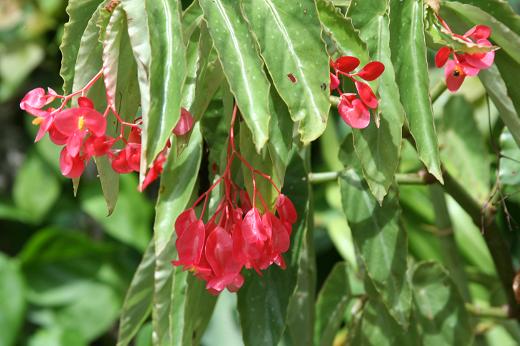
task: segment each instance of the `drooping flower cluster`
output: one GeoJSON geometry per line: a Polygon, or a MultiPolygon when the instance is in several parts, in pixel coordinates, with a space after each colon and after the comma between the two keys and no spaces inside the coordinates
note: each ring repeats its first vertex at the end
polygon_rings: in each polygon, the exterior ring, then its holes
{"type": "Polygon", "coordinates": [[[370,122],[370,113],[369,109],[376,109],[378,106],[378,101],[371,87],[366,83],[360,80],[371,81],[376,80],[384,71],[385,67],[381,62],[375,61],[369,63],[357,72],[352,72],[360,65],[360,60],[352,56],[342,56],[334,61],[329,62],[335,73],[330,73],[330,86],[331,92],[337,90],[340,95],[340,102],[338,106],[339,114],[346,123],[353,128],[364,128],[368,126],[370,122]],[[340,75],[348,77],[355,85],[357,93],[344,93],[340,87],[340,75]]]}
{"type": "MultiPolygon", "coordinates": [[[[37,88],[28,92],[20,103],[20,108],[35,117],[32,124],[40,126],[34,142],[40,141],[47,132],[51,140],[56,145],[63,146],[60,156],[60,170],[65,177],[72,178],[77,178],[82,175],[89,160],[93,157],[107,156],[114,171],[123,174],[134,172],[139,172],[141,152],[141,120],[139,119],[132,123],[125,122],[109,102],[103,114],[97,111],[92,100],[84,96],[95,83],[104,76],[101,70],[85,87],[69,95],[59,95],[53,90],[49,88],[47,92],[42,88],[37,88]],[[120,132],[118,137],[107,136],[107,117],[112,113],[118,121],[120,132]],[[50,107],[44,108],[58,99],[62,101],[57,109],[50,107]],[[75,100],[78,106],[68,107],[75,100]]],[[[155,160],[147,174],[140,189],[144,189],[160,175],[170,147],[169,143],[155,160]]],[[[177,136],[183,135],[190,131],[193,125],[193,118],[187,110],[182,109],[180,119],[173,132],[177,136]]]]}
{"type": "Polygon", "coordinates": [[[188,209],[180,214],[175,223],[175,230],[177,238],[175,243],[179,258],[171,263],[193,272],[199,278],[207,282],[206,287],[211,294],[217,294],[226,288],[234,293],[245,283],[241,272],[243,268],[252,269],[259,273],[274,263],[285,269],[285,264],[282,254],[289,250],[292,227],[297,219],[295,207],[288,197],[282,194],[269,176],[251,166],[236,150],[233,131],[237,110],[235,106],[230,132],[227,155],[227,162],[223,175],[188,209]],[[235,159],[240,160],[242,164],[250,170],[253,187],[252,200],[246,191],[238,186],[232,179],[231,168],[235,159]],[[271,183],[278,193],[275,209],[277,216],[269,207],[260,192],[256,188],[256,180],[259,176],[271,183]],[[224,192],[213,215],[204,224],[203,219],[211,192],[222,183],[224,192]],[[202,211],[197,218],[195,207],[203,201],[202,211]],[[257,198],[260,202],[261,208],[256,207],[257,198]]]}
{"type": "MultiPolygon", "coordinates": [[[[495,56],[494,49],[487,52],[470,54],[456,51],[452,48],[444,45],[437,53],[435,57],[435,63],[438,68],[445,67],[445,76],[447,88],[452,92],[457,91],[465,80],[466,76],[475,76],[479,73],[481,69],[486,69],[492,66],[495,56]],[[451,55],[454,59],[449,59],[451,55]]],[[[463,35],[455,34],[443,19],[438,17],[441,24],[455,39],[458,39],[470,44],[475,44],[484,47],[492,47],[491,43],[488,39],[491,34],[491,30],[488,26],[482,25],[478,25],[473,27],[463,35]]]]}

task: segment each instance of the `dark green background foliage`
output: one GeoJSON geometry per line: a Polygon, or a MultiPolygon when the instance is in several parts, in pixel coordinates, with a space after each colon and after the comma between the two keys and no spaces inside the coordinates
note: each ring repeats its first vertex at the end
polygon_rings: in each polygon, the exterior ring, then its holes
{"type": "MultiPolygon", "coordinates": [[[[457,95],[444,93],[431,105],[429,90],[444,78],[441,70],[429,68],[437,46],[424,34],[421,1],[410,0],[355,0],[338,0],[250,1],[200,0],[190,8],[191,1],[169,1],[172,13],[165,13],[159,0],[150,2],[148,18],[155,30],[143,34],[138,19],[127,26],[131,36],[126,36],[126,15],[144,19],[137,0],[124,0],[114,13],[124,18],[112,25],[105,40],[123,32],[117,55],[104,56],[97,35],[109,22],[87,23],[91,16],[109,15],[97,9],[101,0],[70,1],[71,27],[63,29],[68,19],[65,0],[12,0],[0,2],[0,312],[0,346],[153,345],[169,345],[332,345],[520,345],[519,315],[508,316],[505,306],[519,313],[511,288],[513,268],[520,268],[520,135],[518,79],[520,68],[520,20],[505,2],[494,0],[443,1],[441,13],[459,33],[478,23],[493,26],[493,42],[502,47],[497,53],[496,66],[467,81],[457,95]],[[223,292],[218,299],[206,293],[203,283],[169,264],[175,256],[172,222],[208,181],[209,166],[222,160],[233,96],[244,113],[240,144],[242,152],[284,183],[284,192],[294,200],[300,217],[292,235],[292,249],[285,256],[289,269],[270,268],[262,277],[252,273],[238,295],[223,292]],[[169,111],[187,107],[199,122],[185,146],[170,156],[161,180],[143,194],[137,192],[137,175],[117,177],[101,171],[99,181],[95,165],[89,166],[74,197],[71,182],[59,175],[57,148],[47,139],[33,145],[35,128],[17,106],[26,91],[40,85],[62,90],[63,76],[68,92],[100,68],[103,59],[118,59],[121,71],[115,99],[122,114],[136,114],[144,82],[151,86],[150,119],[144,139],[149,161],[162,149],[178,117],[160,114],[163,103],[169,111]],[[382,60],[388,68],[377,86],[380,98],[381,126],[351,131],[332,109],[327,123],[329,101],[320,84],[328,72],[325,43],[329,54],[354,54],[363,61],[382,60]],[[276,28],[269,13],[281,6],[280,17],[288,36],[275,29],[267,34],[263,28],[276,28]],[[234,51],[223,25],[230,18],[241,48],[234,51]],[[280,66],[284,62],[299,81],[294,86],[280,66]],[[425,184],[426,169],[445,184],[425,184]],[[254,153],[269,140],[263,150],[270,159],[261,161],[254,153]],[[76,62],[94,57],[84,70],[75,70],[76,62]],[[248,78],[237,73],[240,60],[245,62],[248,78]],[[287,52],[280,37],[293,42],[293,51],[287,52]],[[146,39],[151,43],[148,51],[134,48],[146,39]],[[150,59],[150,65],[135,63],[134,55],[150,59]],[[166,61],[175,61],[175,69],[163,71],[166,61]],[[79,42],[86,28],[92,42],[79,42]],[[169,98],[168,91],[180,89],[184,83],[184,91],[169,98]],[[297,36],[302,27],[311,30],[307,37],[297,36]],[[145,67],[151,69],[149,80],[143,81],[145,67]],[[251,103],[246,92],[253,92],[258,102],[251,103]],[[303,3],[312,5],[301,12],[299,6],[303,3]]],[[[511,7],[520,11],[520,0],[510,0],[511,7]]]]}

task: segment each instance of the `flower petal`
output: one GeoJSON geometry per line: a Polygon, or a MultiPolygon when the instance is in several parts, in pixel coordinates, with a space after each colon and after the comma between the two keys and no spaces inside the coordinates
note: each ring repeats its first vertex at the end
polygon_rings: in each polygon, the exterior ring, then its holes
{"type": "Polygon", "coordinates": [[[366,106],[373,109],[377,108],[378,104],[378,101],[370,86],[367,84],[362,82],[356,81],[355,82],[356,88],[359,94],[360,99],[361,99],[366,106]]]}
{"type": "Polygon", "coordinates": [[[334,65],[335,69],[339,70],[345,73],[348,73],[352,71],[358,67],[361,61],[357,58],[352,56],[342,56],[335,61],[334,65]]]}
{"type": "Polygon", "coordinates": [[[189,132],[192,128],[194,123],[194,120],[190,112],[185,109],[186,108],[181,108],[181,115],[178,122],[175,127],[173,131],[174,134],[178,136],[184,135],[189,132]]]}
{"type": "Polygon", "coordinates": [[[351,102],[342,99],[338,107],[339,114],[346,123],[353,128],[362,129],[360,128],[365,128],[369,125],[370,121],[370,113],[363,103],[358,99],[356,99],[351,102]]]}
{"type": "Polygon", "coordinates": [[[440,68],[444,66],[448,60],[452,52],[452,49],[446,46],[445,46],[441,48],[440,48],[435,57],[435,63],[436,67],[440,68]]]}
{"type": "Polygon", "coordinates": [[[445,67],[445,75],[447,87],[452,93],[458,90],[464,81],[466,75],[464,71],[462,66],[458,65],[455,61],[449,60],[445,67]]]}
{"type": "Polygon", "coordinates": [[[384,64],[378,61],[373,61],[364,66],[362,70],[356,74],[358,75],[357,76],[367,81],[372,81],[376,79],[384,72],[385,68],[384,64]]]}
{"type": "Polygon", "coordinates": [[[491,33],[491,28],[487,26],[483,25],[476,25],[463,35],[465,36],[463,37],[467,37],[471,38],[476,41],[483,39],[487,39],[490,37],[491,33]]]}

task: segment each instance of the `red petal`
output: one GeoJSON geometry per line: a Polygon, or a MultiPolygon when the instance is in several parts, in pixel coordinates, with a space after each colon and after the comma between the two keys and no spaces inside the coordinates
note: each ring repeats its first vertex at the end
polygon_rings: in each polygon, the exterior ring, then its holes
{"type": "Polygon", "coordinates": [[[186,230],[176,241],[176,246],[179,257],[178,265],[180,264],[189,267],[193,265],[197,265],[199,263],[204,248],[205,236],[205,228],[203,222],[199,220],[189,226],[186,230]]]}
{"type": "Polygon", "coordinates": [[[464,37],[469,37],[476,41],[483,39],[487,39],[490,37],[491,33],[491,28],[487,26],[483,25],[477,25],[472,28],[467,32],[464,35],[464,37]]]}
{"type": "Polygon", "coordinates": [[[435,57],[435,65],[439,68],[440,68],[445,65],[450,56],[452,51],[450,47],[445,46],[441,48],[440,48],[435,57]]]}
{"type": "Polygon", "coordinates": [[[100,113],[95,110],[90,108],[83,107],[79,109],[81,113],[80,114],[84,117],[85,121],[85,126],[94,134],[99,137],[104,135],[106,131],[106,125],[107,127],[106,119],[100,113]]]}
{"type": "Polygon", "coordinates": [[[194,120],[190,112],[183,108],[181,108],[181,114],[180,118],[173,131],[175,135],[179,136],[184,135],[189,132],[192,128],[194,123],[194,120]]]}
{"type": "Polygon", "coordinates": [[[356,81],[355,80],[355,84],[360,97],[360,98],[366,106],[373,109],[377,108],[378,104],[378,101],[371,88],[368,84],[362,82],[356,81]]]}
{"type": "Polygon", "coordinates": [[[330,89],[331,91],[334,90],[339,87],[340,83],[340,82],[339,78],[335,75],[331,73],[330,74],[330,89]]]}
{"type": "Polygon", "coordinates": [[[58,112],[55,116],[54,122],[57,130],[67,136],[71,136],[74,132],[78,130],[79,108],[71,108],[58,112]]]}
{"type": "Polygon", "coordinates": [[[293,203],[292,202],[288,197],[282,194],[281,193],[278,197],[276,204],[276,208],[279,215],[282,221],[286,221],[290,223],[290,224],[294,224],[297,220],[297,213],[293,203]]]}
{"type": "Polygon", "coordinates": [[[74,132],[68,139],[66,144],[66,148],[71,156],[77,156],[79,153],[81,149],[82,143],[84,136],[84,132],[81,132],[77,131],[79,132],[74,132]]]}
{"type": "Polygon", "coordinates": [[[353,128],[359,128],[357,129],[365,128],[369,125],[370,121],[370,113],[368,110],[360,100],[356,99],[351,102],[342,98],[342,100],[338,107],[338,111],[340,115],[345,122],[346,123],[353,128]]]}
{"type": "Polygon", "coordinates": [[[86,97],[79,97],[78,100],[78,106],[80,107],[84,107],[94,109],[94,105],[93,101],[86,97]]]}
{"type": "Polygon", "coordinates": [[[65,147],[61,152],[60,157],[60,169],[62,173],[65,177],[72,178],[77,178],[81,176],[85,168],[85,162],[78,156],[73,157],[69,155],[65,147]]]}
{"type": "Polygon", "coordinates": [[[190,208],[181,213],[177,218],[175,222],[175,230],[177,237],[180,237],[184,232],[187,229],[198,220],[195,212],[193,208],[190,208]]]}
{"type": "Polygon", "coordinates": [[[364,67],[363,68],[357,75],[361,78],[368,81],[372,81],[376,79],[384,72],[385,68],[384,64],[380,62],[376,61],[372,62],[371,62],[364,67]]]}
{"type": "Polygon", "coordinates": [[[466,75],[464,71],[463,72],[463,67],[455,63],[455,61],[451,60],[446,64],[445,71],[445,75],[447,87],[452,93],[458,90],[464,81],[466,75]]]}
{"type": "Polygon", "coordinates": [[[260,215],[256,208],[252,208],[245,216],[241,227],[244,238],[245,241],[251,243],[262,242],[267,239],[260,215]]]}
{"type": "Polygon", "coordinates": [[[342,56],[336,60],[334,64],[336,69],[341,71],[345,73],[348,73],[352,71],[358,67],[361,61],[357,58],[352,56],[342,56]]]}

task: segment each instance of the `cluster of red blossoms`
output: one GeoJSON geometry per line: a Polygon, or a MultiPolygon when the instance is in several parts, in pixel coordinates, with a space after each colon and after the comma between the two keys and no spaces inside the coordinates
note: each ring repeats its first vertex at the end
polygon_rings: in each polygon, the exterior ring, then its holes
{"type": "Polygon", "coordinates": [[[349,56],[343,56],[329,63],[334,72],[330,74],[330,86],[331,92],[337,90],[340,95],[340,102],[338,106],[339,114],[346,123],[353,128],[366,128],[370,122],[370,113],[369,109],[376,109],[378,106],[378,100],[371,88],[367,83],[359,80],[372,81],[378,78],[384,71],[385,67],[381,62],[375,61],[371,62],[366,65],[358,72],[352,72],[360,65],[360,60],[355,57],[349,56]],[[344,93],[340,87],[340,75],[348,77],[355,85],[358,93],[344,93]]]}
{"type": "Polygon", "coordinates": [[[177,236],[176,245],[179,259],[171,262],[177,266],[183,266],[183,270],[190,270],[199,278],[207,282],[206,287],[210,293],[217,294],[226,288],[234,293],[243,285],[244,279],[241,273],[243,268],[252,269],[259,273],[274,263],[285,269],[285,263],[282,255],[290,248],[290,237],[293,225],[297,219],[295,207],[288,197],[282,194],[268,175],[252,167],[240,154],[235,147],[233,130],[237,109],[235,105],[231,124],[227,154],[227,163],[224,172],[206,192],[200,196],[193,206],[180,214],[175,223],[175,231],[177,236]],[[238,186],[232,179],[231,167],[235,158],[251,171],[253,190],[252,201],[246,191],[238,186]],[[271,183],[278,193],[275,209],[277,216],[272,212],[256,186],[256,177],[264,178],[271,183]],[[211,192],[222,183],[224,192],[213,214],[204,225],[203,219],[211,192]],[[204,200],[199,218],[196,214],[195,207],[204,200]],[[262,206],[260,210],[256,205],[257,197],[262,206]]]}
{"type": "MultiPolygon", "coordinates": [[[[435,63],[438,68],[445,66],[445,75],[447,88],[452,92],[457,91],[464,81],[466,76],[475,76],[479,73],[481,69],[487,69],[493,64],[495,53],[493,50],[483,53],[477,53],[473,54],[456,52],[452,47],[444,46],[437,53],[435,59],[435,63]],[[453,55],[453,60],[449,59],[453,55]]],[[[488,26],[482,25],[475,26],[463,35],[455,34],[443,19],[438,17],[441,24],[453,37],[471,44],[475,44],[486,47],[491,47],[492,45],[488,39],[491,34],[491,30],[488,26]]]]}
{"type": "MultiPolygon", "coordinates": [[[[64,146],[60,155],[60,170],[65,177],[72,178],[77,178],[82,175],[89,160],[93,157],[108,156],[114,171],[123,174],[134,172],[139,172],[141,152],[141,122],[139,118],[133,123],[125,122],[109,102],[103,114],[96,110],[92,101],[84,96],[93,85],[104,76],[101,70],[85,87],[69,95],[59,95],[53,90],[49,88],[47,92],[42,88],[37,88],[28,92],[20,103],[20,108],[35,117],[32,123],[39,126],[35,141],[40,141],[47,132],[53,144],[64,146]],[[111,137],[106,134],[107,126],[107,118],[111,112],[119,122],[120,132],[119,137],[111,137]],[[57,109],[50,107],[43,109],[58,99],[62,101],[57,109]],[[67,107],[77,96],[77,107],[67,107]]],[[[170,145],[169,142],[162,152],[158,155],[140,187],[142,191],[161,174],[170,145]]],[[[190,113],[182,108],[180,120],[173,131],[174,135],[183,135],[190,131],[193,125],[193,119],[190,113]]]]}

